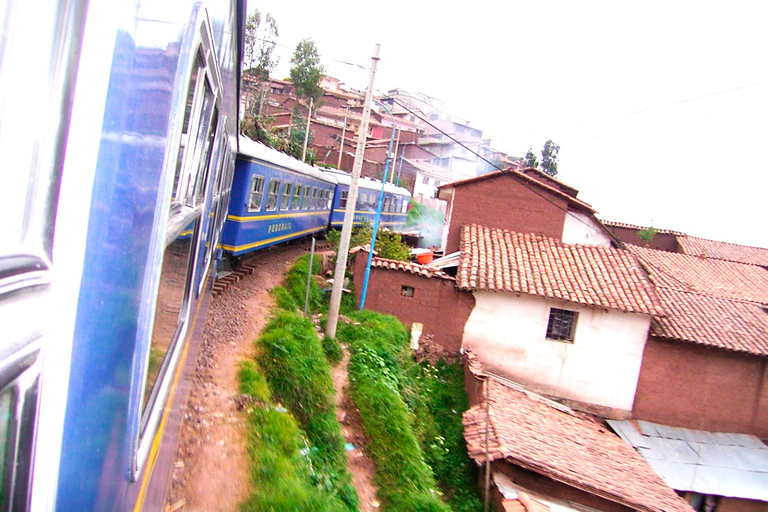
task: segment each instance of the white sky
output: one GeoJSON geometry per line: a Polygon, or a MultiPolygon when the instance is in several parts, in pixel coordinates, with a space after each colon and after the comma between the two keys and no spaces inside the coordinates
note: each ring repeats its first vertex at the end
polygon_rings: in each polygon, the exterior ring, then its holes
{"type": "Polygon", "coordinates": [[[768,163],[761,154],[768,141],[768,31],[764,26],[767,8],[760,1],[662,1],[624,2],[564,1],[450,2],[398,1],[370,3],[351,1],[296,3],[283,0],[252,1],[249,8],[271,13],[278,21],[281,64],[275,76],[287,77],[292,49],[304,36],[315,39],[328,74],[364,90],[369,71],[338,63],[335,59],[369,67],[376,42],[382,46],[375,86],[378,92],[400,87],[442,99],[450,113],[485,131],[493,146],[522,157],[530,145],[537,154],[549,137],[561,146],[558,178],[580,190],[580,198],[590,203],[604,219],[678,230],[696,236],[768,248],[765,193],[768,188],[768,163]]]}

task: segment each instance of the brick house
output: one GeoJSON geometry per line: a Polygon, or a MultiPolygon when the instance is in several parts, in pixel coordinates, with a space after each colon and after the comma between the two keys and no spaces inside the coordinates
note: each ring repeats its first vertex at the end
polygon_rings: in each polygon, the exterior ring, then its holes
{"type": "Polygon", "coordinates": [[[611,235],[595,217],[595,210],[588,204],[577,198],[577,190],[535,169],[518,170],[510,168],[461,181],[442,185],[438,189],[438,198],[448,202],[442,246],[446,254],[459,250],[461,226],[473,223],[493,228],[501,228],[523,233],[533,233],[570,243],[576,243],[609,247],[612,241],[611,235]]]}
{"type": "Polygon", "coordinates": [[[635,246],[628,246],[648,272],[667,315],[653,320],[644,355],[633,412],[634,417],[674,426],[716,431],[747,433],[768,439],[768,271],[760,266],[674,253],[635,246]]]}

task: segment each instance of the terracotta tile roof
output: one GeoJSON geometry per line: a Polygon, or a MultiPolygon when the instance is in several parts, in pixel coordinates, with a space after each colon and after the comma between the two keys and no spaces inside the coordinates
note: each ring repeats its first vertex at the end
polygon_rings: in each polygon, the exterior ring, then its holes
{"type": "Polygon", "coordinates": [[[487,228],[473,224],[462,228],[460,245],[461,255],[458,276],[458,285],[461,289],[506,291],[568,301],[586,305],[637,313],[655,315],[664,314],[653,288],[644,271],[631,253],[620,249],[569,244],[535,234],[523,234],[497,228],[487,228]]]}
{"type": "Polygon", "coordinates": [[[512,176],[522,180],[525,183],[539,187],[567,200],[569,204],[586,210],[592,213],[596,213],[592,206],[574,196],[579,192],[563,184],[561,185],[569,191],[564,191],[558,186],[559,182],[549,176],[548,181],[556,182],[551,185],[547,184],[544,178],[531,176],[520,170],[511,167],[503,170],[493,172],[440,186],[438,190],[454,188],[483,180],[494,179],[506,175],[512,176]]]}
{"type": "MultiPolygon", "coordinates": [[[[503,459],[509,462],[586,492],[640,511],[669,512],[692,510],[652,469],[642,456],[600,422],[590,417],[572,415],[555,409],[544,403],[529,397],[523,392],[509,388],[490,379],[490,428],[489,453],[493,460],[503,459]]],[[[480,403],[463,414],[464,433],[470,456],[479,463],[485,462],[485,429],[486,422],[485,403],[480,403]]]]}
{"type": "Polygon", "coordinates": [[[695,292],[711,296],[755,302],[768,305],[768,271],[757,266],[713,259],[709,259],[641,247],[627,244],[627,249],[638,257],[648,271],[652,280],[656,286],[689,292],[695,292]]]}
{"type": "Polygon", "coordinates": [[[374,257],[371,264],[372,267],[409,272],[416,275],[429,278],[435,277],[448,280],[455,281],[455,278],[440,270],[426,265],[382,258],[374,257]]]}
{"type": "MultiPolygon", "coordinates": [[[[374,256],[371,262],[371,267],[408,272],[423,277],[430,278],[434,277],[448,280],[455,281],[455,278],[437,268],[432,267],[411,262],[381,258],[377,256],[378,252],[374,250],[374,256]]],[[[357,246],[349,250],[349,254],[355,254],[359,252],[365,253],[363,257],[367,258],[370,251],[370,244],[366,244],[362,246],[357,246]]]]}
{"type": "Polygon", "coordinates": [[[655,318],[652,323],[651,333],[657,337],[684,341],[763,356],[768,356],[768,271],[758,266],[702,258],[629,245],[629,250],[635,254],[648,271],[667,315],[663,318],[655,318]]]}
{"type": "Polygon", "coordinates": [[[762,266],[768,267],[768,249],[764,248],[746,246],[710,240],[690,236],[678,237],[678,242],[681,248],[681,252],[685,254],[702,257],[762,266]]]}

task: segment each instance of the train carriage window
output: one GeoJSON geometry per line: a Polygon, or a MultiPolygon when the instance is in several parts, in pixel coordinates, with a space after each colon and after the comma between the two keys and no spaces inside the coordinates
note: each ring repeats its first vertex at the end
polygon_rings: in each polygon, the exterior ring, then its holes
{"type": "Polygon", "coordinates": [[[389,212],[390,210],[390,203],[391,199],[390,197],[386,197],[384,198],[383,211],[385,212],[389,212]]]}
{"type": "Polygon", "coordinates": [[[339,208],[346,208],[347,204],[348,196],[348,190],[344,190],[340,192],[339,204],[339,208]]]}
{"type": "Polygon", "coordinates": [[[304,192],[302,198],[302,204],[301,208],[302,210],[306,210],[310,208],[310,194],[311,190],[309,186],[304,187],[304,192]]]}
{"type": "Polygon", "coordinates": [[[277,208],[278,199],[278,195],[280,187],[280,181],[276,179],[271,179],[269,185],[268,193],[265,207],[266,211],[275,211],[277,208]]]}
{"type": "Polygon", "coordinates": [[[247,208],[249,212],[257,212],[261,210],[261,204],[264,190],[265,178],[255,174],[252,178],[247,208]]]}
{"type": "Polygon", "coordinates": [[[317,209],[316,208],[316,201],[317,189],[316,187],[312,187],[310,195],[309,200],[310,205],[309,206],[311,210],[317,209]]]}
{"type": "Polygon", "coordinates": [[[356,208],[358,210],[362,210],[366,208],[367,195],[363,193],[359,193],[359,196],[357,201],[356,208]]]}
{"type": "Polygon", "coordinates": [[[289,182],[284,182],[283,187],[281,199],[280,210],[286,210],[289,208],[292,188],[293,184],[289,182]]]}
{"type": "Polygon", "coordinates": [[[408,201],[407,199],[403,199],[401,210],[401,213],[407,213],[408,205],[408,201]]]}
{"type": "Polygon", "coordinates": [[[323,208],[326,209],[330,209],[331,207],[331,197],[330,190],[325,188],[323,196],[324,198],[324,203],[323,208]]]}
{"type": "Polygon", "coordinates": [[[301,202],[301,198],[303,191],[303,186],[299,184],[294,186],[294,190],[291,208],[293,210],[299,210],[301,202]]]}

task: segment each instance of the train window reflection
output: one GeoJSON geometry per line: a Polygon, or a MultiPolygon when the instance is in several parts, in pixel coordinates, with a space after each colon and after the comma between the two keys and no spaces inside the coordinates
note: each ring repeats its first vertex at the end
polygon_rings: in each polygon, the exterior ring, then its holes
{"type": "Polygon", "coordinates": [[[289,206],[292,188],[293,183],[286,182],[283,184],[283,188],[280,207],[281,210],[287,210],[289,206]]]}
{"type": "Polygon", "coordinates": [[[311,190],[309,186],[304,187],[304,192],[302,200],[302,204],[301,209],[306,211],[309,207],[310,190],[311,190]]]}
{"type": "Polygon", "coordinates": [[[13,464],[9,457],[9,453],[8,449],[11,439],[11,433],[13,430],[13,397],[11,389],[7,389],[0,394],[0,505],[4,502],[4,497],[8,494],[5,483],[8,472],[12,470],[13,464]]]}
{"type": "Polygon", "coordinates": [[[303,186],[297,184],[294,189],[294,191],[291,208],[293,210],[298,210],[300,206],[302,191],[303,193],[303,186]]]}
{"type": "Polygon", "coordinates": [[[272,211],[276,210],[277,206],[278,197],[278,193],[280,186],[280,181],[276,179],[271,179],[270,181],[267,199],[266,206],[266,211],[272,211]]]}
{"type": "Polygon", "coordinates": [[[263,193],[265,179],[262,176],[254,175],[252,179],[251,191],[248,204],[248,210],[253,212],[260,211],[263,193]]]}
{"type": "Polygon", "coordinates": [[[151,340],[142,405],[148,410],[147,405],[151,403],[157,393],[157,384],[163,381],[162,377],[170,365],[168,356],[173,353],[173,346],[184,334],[184,328],[187,315],[190,276],[192,271],[195,242],[199,218],[180,233],[176,239],[167,246],[164,253],[151,340]]]}

